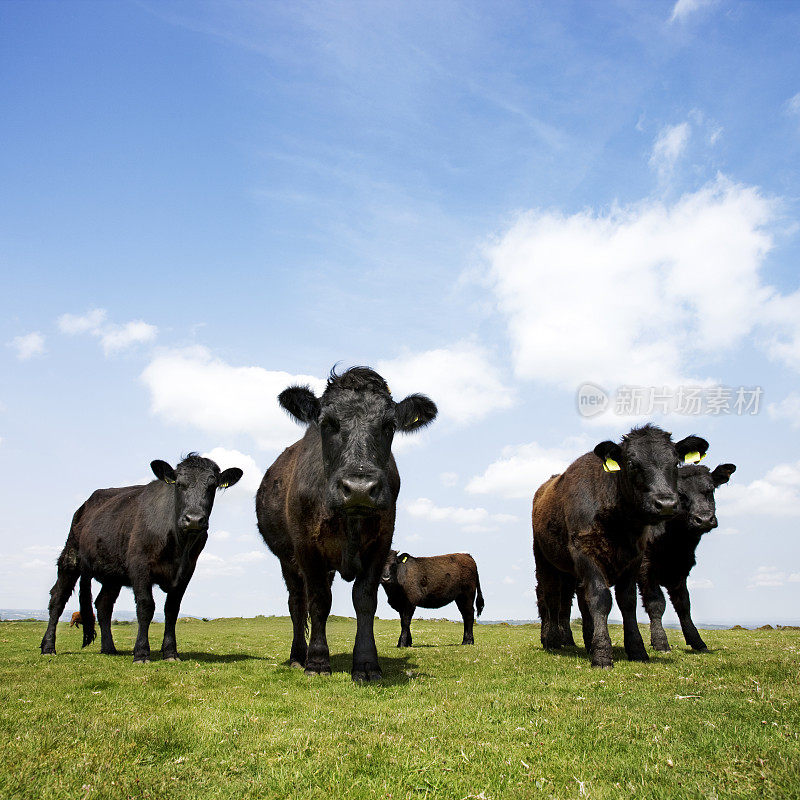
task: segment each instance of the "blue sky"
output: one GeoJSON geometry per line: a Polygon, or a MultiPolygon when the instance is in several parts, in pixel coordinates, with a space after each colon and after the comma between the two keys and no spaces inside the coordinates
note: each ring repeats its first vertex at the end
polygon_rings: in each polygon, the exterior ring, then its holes
{"type": "MultiPolygon", "coordinates": [[[[762,387],[758,414],[649,415],[680,437],[697,432],[712,442],[707,463],[735,462],[739,470],[718,493],[719,530],[704,537],[693,579],[694,618],[712,623],[796,620],[800,589],[800,460],[800,274],[800,83],[797,53],[800,11],[795,3],[681,0],[649,3],[146,3],[2,3],[0,14],[0,266],[3,276],[0,323],[0,505],[0,607],[43,608],[73,511],[94,488],[144,481],[154,457],[175,462],[184,451],[199,450],[247,471],[242,484],[219,497],[212,519],[212,537],[184,601],[184,611],[206,615],[287,613],[278,564],[256,534],[253,497],[260,475],[280,451],[302,434],[274,402],[278,391],[296,379],[320,381],[334,363],[375,365],[397,395],[425,391],[440,405],[440,417],[428,431],[396,443],[402,480],[395,544],[417,555],[469,550],[479,563],[488,618],[535,618],[529,504],[538,483],[604,438],[618,438],[639,418],[607,412],[589,420],[576,413],[576,389],[590,381],[614,396],[620,387],[762,387]]],[[[333,611],[351,614],[349,587],[338,581],[333,611]]],[[[131,592],[122,593],[118,608],[133,609],[131,592]]]]}

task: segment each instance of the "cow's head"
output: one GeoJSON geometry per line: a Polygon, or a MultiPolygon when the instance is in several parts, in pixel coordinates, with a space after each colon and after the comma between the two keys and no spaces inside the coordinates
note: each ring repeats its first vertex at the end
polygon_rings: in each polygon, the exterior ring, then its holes
{"type": "Polygon", "coordinates": [[[410,557],[408,553],[399,553],[395,550],[391,550],[388,555],[381,576],[381,581],[384,586],[389,587],[398,585],[398,570],[401,564],[405,563],[410,557]]]}
{"type": "Polygon", "coordinates": [[[674,516],[678,511],[678,471],[685,458],[694,454],[701,458],[708,449],[708,441],[696,436],[690,436],[677,442],[671,441],[671,434],[655,426],[649,424],[632,430],[622,438],[621,445],[611,441],[600,442],[594,449],[594,453],[602,460],[605,470],[616,473],[621,494],[628,511],[636,517],[651,523],[674,516]]]}
{"type": "Polygon", "coordinates": [[[151,464],[151,469],[157,478],[170,486],[174,490],[175,508],[175,524],[180,532],[203,532],[207,531],[216,491],[233,485],[239,481],[243,474],[240,468],[230,468],[222,472],[214,461],[202,457],[196,453],[190,453],[173,469],[166,461],[154,460],[151,464]]]}
{"type": "Polygon", "coordinates": [[[370,368],[354,367],[339,375],[331,372],[325,391],[319,399],[308,387],[289,387],[280,394],[279,402],[297,421],[316,426],[320,433],[325,481],[325,505],[332,510],[355,516],[370,515],[390,507],[396,499],[396,490],[389,485],[388,472],[391,461],[391,447],[395,431],[410,433],[430,423],[437,415],[436,405],[424,395],[414,394],[395,404],[385,380],[370,368]]]}
{"type": "Polygon", "coordinates": [[[678,489],[680,501],[680,514],[685,516],[688,528],[698,533],[705,533],[717,527],[714,489],[727,482],[737,467],[733,464],[721,464],[712,471],[701,465],[686,466],[679,470],[678,489]]]}

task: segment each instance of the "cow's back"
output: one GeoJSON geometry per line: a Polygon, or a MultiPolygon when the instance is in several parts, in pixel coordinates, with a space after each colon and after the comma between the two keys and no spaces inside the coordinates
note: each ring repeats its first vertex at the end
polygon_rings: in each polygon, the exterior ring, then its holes
{"type": "Polygon", "coordinates": [[[452,602],[456,596],[474,591],[478,579],[477,566],[472,556],[466,553],[453,553],[431,557],[417,557],[409,561],[401,582],[409,601],[414,605],[430,608],[437,608],[452,602]]]}

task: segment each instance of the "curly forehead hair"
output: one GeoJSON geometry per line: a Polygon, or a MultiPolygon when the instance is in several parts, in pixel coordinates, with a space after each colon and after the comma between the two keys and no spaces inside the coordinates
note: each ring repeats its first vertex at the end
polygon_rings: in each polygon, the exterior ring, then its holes
{"type": "Polygon", "coordinates": [[[662,429],[655,425],[648,423],[641,426],[634,427],[631,431],[622,437],[623,442],[633,441],[642,438],[661,438],[667,440],[671,440],[671,433],[662,429]]]}
{"type": "Polygon", "coordinates": [[[338,390],[361,391],[372,392],[391,399],[391,393],[385,380],[376,372],[369,367],[361,366],[352,367],[337,375],[335,365],[329,375],[326,388],[323,397],[329,396],[329,394],[338,390]]]}
{"type": "Polygon", "coordinates": [[[183,456],[177,468],[185,467],[191,469],[211,469],[216,472],[219,472],[219,468],[213,460],[202,457],[199,453],[192,451],[183,456]]]}

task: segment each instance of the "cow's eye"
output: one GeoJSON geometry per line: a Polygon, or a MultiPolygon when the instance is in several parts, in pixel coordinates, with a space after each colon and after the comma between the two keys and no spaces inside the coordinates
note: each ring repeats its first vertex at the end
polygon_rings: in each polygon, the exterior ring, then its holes
{"type": "Polygon", "coordinates": [[[332,434],[338,433],[340,429],[340,425],[338,420],[332,417],[325,417],[322,422],[321,425],[322,430],[327,433],[332,434]]]}

